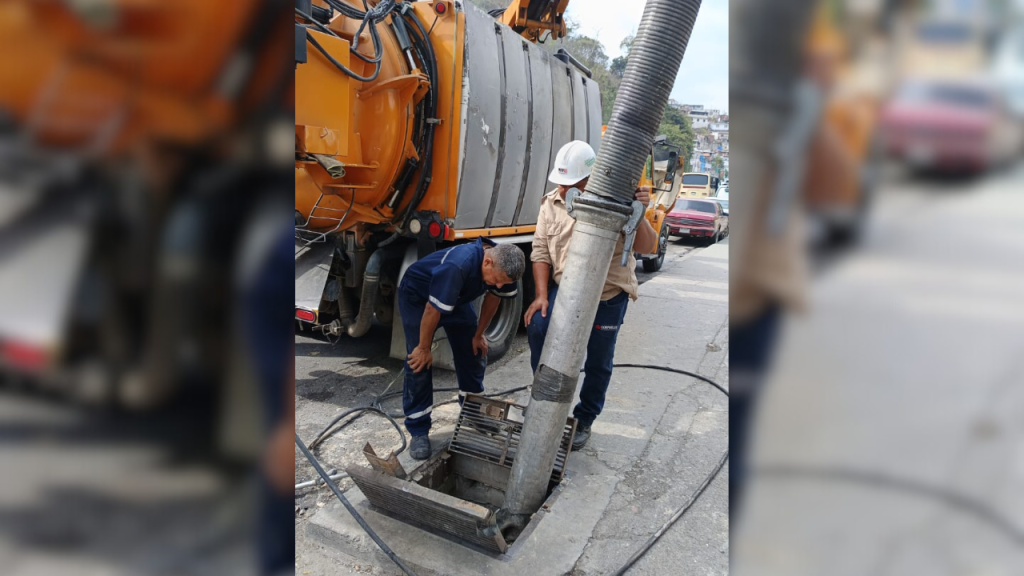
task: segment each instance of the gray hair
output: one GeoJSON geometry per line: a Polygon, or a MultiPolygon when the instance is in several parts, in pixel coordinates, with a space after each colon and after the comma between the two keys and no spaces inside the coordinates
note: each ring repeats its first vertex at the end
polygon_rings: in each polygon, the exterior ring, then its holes
{"type": "Polygon", "coordinates": [[[525,256],[522,250],[516,245],[509,243],[503,243],[489,248],[489,254],[495,263],[513,282],[517,282],[523,275],[526,267],[525,256]]]}

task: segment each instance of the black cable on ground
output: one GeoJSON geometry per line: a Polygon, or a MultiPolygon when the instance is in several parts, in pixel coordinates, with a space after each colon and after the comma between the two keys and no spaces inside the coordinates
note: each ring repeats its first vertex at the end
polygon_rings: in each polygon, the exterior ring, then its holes
{"type": "Polygon", "coordinates": [[[406,574],[410,576],[417,576],[415,572],[406,565],[402,561],[380,538],[365,521],[350,503],[308,449],[296,433],[295,442],[300,450],[326,484],[330,487],[333,492],[359,524],[367,533],[384,553],[406,574]]]}
{"type": "Polygon", "coordinates": [[[1024,529],[1016,525],[1006,516],[982,502],[966,495],[911,479],[893,477],[874,472],[840,468],[820,468],[786,465],[767,465],[750,470],[751,475],[757,477],[793,478],[816,481],[844,483],[894,491],[932,499],[972,516],[1002,533],[1019,546],[1024,546],[1024,529]]]}
{"type": "MultiPolygon", "coordinates": [[[[327,439],[361,417],[369,413],[377,414],[385,417],[398,432],[402,442],[401,448],[395,452],[396,456],[405,451],[408,445],[405,435],[395,418],[405,418],[403,413],[390,414],[383,410],[381,401],[401,395],[404,393],[400,390],[387,394],[379,395],[371,402],[370,406],[359,407],[348,410],[335,417],[331,421],[314,439],[309,446],[314,450],[327,439]],[[346,417],[353,414],[357,415],[337,428],[333,427],[346,417]]],[[[502,391],[480,395],[486,397],[498,397],[518,392],[529,388],[529,385],[502,391]]],[[[458,398],[432,404],[432,408],[456,402],[458,398]]],[[[434,392],[446,392],[459,391],[457,387],[434,389],[434,392]]]]}
{"type": "MultiPolygon", "coordinates": [[[[649,550],[691,507],[718,475],[728,459],[729,453],[728,448],[723,454],[717,465],[690,497],[652,537],[645,542],[643,546],[628,559],[624,565],[614,572],[612,576],[620,576],[625,573],[642,557],[646,554],[649,550]]],[[[613,364],[614,368],[632,368],[649,369],[680,374],[699,379],[713,386],[729,398],[729,393],[725,388],[707,377],[691,372],[679,369],[658,366],[637,364],[613,364]]]]}
{"type": "Polygon", "coordinates": [[[326,439],[352,422],[353,422],[367,413],[375,413],[387,418],[399,434],[402,442],[402,446],[395,454],[396,456],[404,451],[407,447],[407,440],[398,423],[392,416],[381,410],[372,406],[368,406],[350,409],[335,417],[317,436],[310,444],[310,449],[315,449],[326,439]],[[334,430],[330,429],[344,418],[355,413],[359,413],[356,417],[334,430]]]}
{"type": "Polygon", "coordinates": [[[729,452],[727,449],[723,454],[714,470],[709,474],[698,488],[690,497],[657,532],[636,552],[627,560],[625,564],[613,573],[613,576],[620,576],[626,573],[664,534],[677,520],[683,516],[704,492],[721,470],[728,459],[729,452]]]}
{"type": "MultiPolygon", "coordinates": [[[[630,557],[625,564],[613,573],[614,576],[620,576],[625,573],[656,544],[665,533],[690,509],[720,472],[728,460],[729,451],[726,450],[713,470],[709,473],[701,484],[663,526],[643,544],[641,548],[630,557]]],[[[402,390],[390,393],[379,395],[374,399],[371,406],[352,409],[336,417],[332,421],[317,437],[311,445],[315,447],[342,428],[367,412],[377,413],[386,417],[399,432],[402,437],[403,446],[396,454],[401,453],[407,446],[405,436],[395,419],[403,414],[392,416],[381,409],[380,401],[400,395],[402,390]],[[331,428],[344,417],[355,412],[362,413],[332,432],[331,428]]],[[[390,557],[405,570],[404,566],[366,524],[345,499],[336,486],[304,447],[296,434],[296,442],[324,480],[367,532],[390,557]]],[[[612,365],[616,368],[634,368],[655,370],[689,376],[708,383],[728,397],[729,393],[725,388],[707,377],[681,369],[650,365],[625,363],[612,365]]],[[[481,396],[492,397],[506,395],[527,389],[531,386],[523,386],[481,396]]],[[[434,389],[434,392],[443,392],[458,391],[458,387],[434,389]]],[[[458,398],[432,405],[434,407],[456,402],[458,398]]]]}
{"type": "MultiPolygon", "coordinates": [[[[521,391],[531,387],[528,385],[492,393],[484,393],[477,395],[488,398],[503,396],[521,391]]],[[[380,402],[400,395],[404,392],[397,391],[379,396],[375,399],[372,405],[378,409],[382,409],[380,402]]],[[[456,398],[431,405],[433,408],[457,402],[459,398],[456,398]]],[[[451,387],[449,388],[442,388],[434,389],[434,392],[446,392],[459,391],[458,387],[451,387]]],[[[388,414],[395,418],[404,417],[404,413],[388,414]]]]}
{"type": "Polygon", "coordinates": [[[658,366],[626,363],[627,364],[613,364],[613,368],[638,368],[655,370],[680,374],[692,377],[703,381],[711,385],[728,397],[729,395],[728,391],[723,387],[712,380],[699,374],[679,369],[658,366]]]}

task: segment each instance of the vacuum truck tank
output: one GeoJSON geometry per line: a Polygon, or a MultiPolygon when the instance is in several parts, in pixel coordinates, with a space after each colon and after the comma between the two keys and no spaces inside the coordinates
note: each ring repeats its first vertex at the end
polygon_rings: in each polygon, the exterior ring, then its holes
{"type": "MultiPolygon", "coordinates": [[[[564,52],[552,55],[533,44],[527,31],[509,26],[469,4],[444,0],[404,3],[382,0],[365,12],[362,2],[333,0],[328,3],[297,2],[296,19],[295,125],[296,319],[301,327],[341,337],[363,337],[374,319],[386,325],[396,322],[395,291],[405,267],[438,248],[484,236],[499,242],[514,242],[529,251],[541,197],[553,187],[546,181],[555,154],[562,145],[577,138],[599,148],[601,140],[600,90],[585,68],[564,52]]],[[[519,325],[523,288],[518,299],[503,302],[487,331],[491,360],[505,353],[519,325]]],[[[555,37],[565,31],[556,3],[530,2],[526,22],[546,21],[555,37]]],[[[392,356],[404,357],[403,331],[393,329],[392,356]]],[[[445,366],[449,357],[442,342],[435,354],[435,364],[445,366]]]]}

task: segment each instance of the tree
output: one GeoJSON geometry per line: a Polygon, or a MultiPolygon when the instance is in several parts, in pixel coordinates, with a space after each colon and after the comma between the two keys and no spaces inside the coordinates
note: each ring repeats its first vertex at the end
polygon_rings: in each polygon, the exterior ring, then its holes
{"type": "Polygon", "coordinates": [[[578,26],[570,20],[566,21],[567,32],[566,36],[555,41],[546,41],[538,46],[542,49],[552,54],[563,48],[591,70],[592,80],[598,84],[601,96],[602,112],[602,124],[607,124],[610,118],[621,79],[612,74],[609,69],[609,59],[601,42],[596,39],[578,33],[578,26]]]}
{"type": "Polygon", "coordinates": [[[716,175],[720,176],[722,171],[724,167],[724,159],[720,156],[714,156],[711,162],[711,167],[714,171],[716,175]]]}
{"type": "Polygon", "coordinates": [[[666,105],[662,120],[658,129],[658,135],[665,135],[668,143],[680,147],[680,157],[684,159],[684,171],[689,171],[689,161],[692,156],[694,147],[694,132],[690,118],[679,109],[678,104],[670,100],[666,105]]]}
{"type": "Polygon", "coordinates": [[[624,74],[628,59],[628,55],[635,40],[635,35],[629,35],[620,43],[620,47],[623,51],[623,55],[613,59],[609,70],[612,75],[621,80],[624,74]]]}

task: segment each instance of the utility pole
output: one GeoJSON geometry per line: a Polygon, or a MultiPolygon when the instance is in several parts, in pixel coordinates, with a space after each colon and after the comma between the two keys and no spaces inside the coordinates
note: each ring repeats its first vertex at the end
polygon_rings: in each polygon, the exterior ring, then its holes
{"type": "Polygon", "coordinates": [[[501,527],[522,526],[544,501],[562,432],[577,385],[591,329],[608,270],[597,263],[609,262],[622,232],[628,233],[623,255],[631,251],[633,234],[644,209],[633,199],[640,174],[650,151],[700,6],[700,0],[648,0],[629,58],[613,111],[584,194],[567,196],[567,207],[576,221],[556,303],[553,308],[547,336],[533,384],[530,403],[499,519],[501,527]]]}

